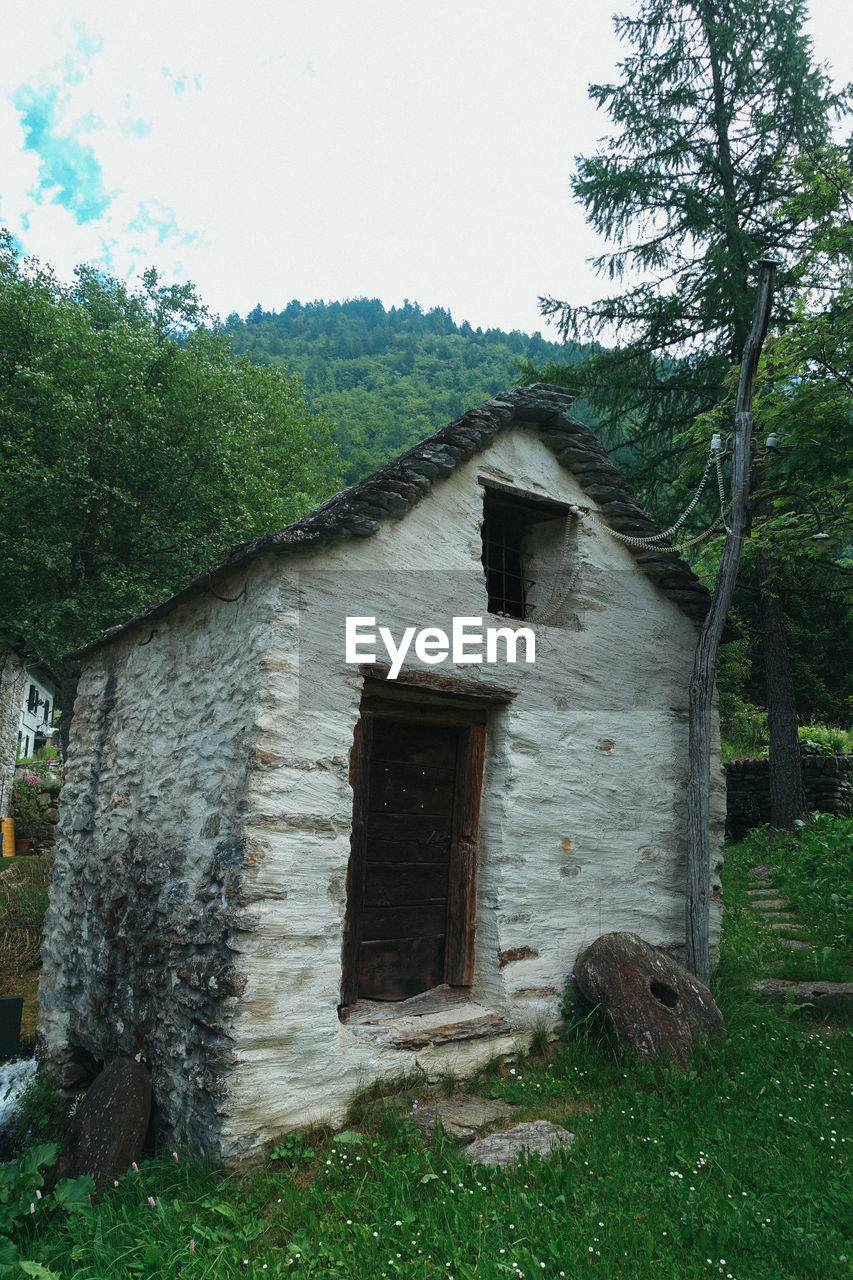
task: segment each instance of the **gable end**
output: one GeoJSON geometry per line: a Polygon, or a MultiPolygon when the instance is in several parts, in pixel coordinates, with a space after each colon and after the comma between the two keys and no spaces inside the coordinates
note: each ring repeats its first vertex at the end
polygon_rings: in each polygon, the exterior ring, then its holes
{"type": "MultiPolygon", "coordinates": [[[[431,490],[434,482],[450,475],[458,465],[486,449],[502,429],[515,424],[533,424],[560,464],[576,478],[615,532],[631,537],[647,537],[660,532],[591,429],[568,413],[576,393],[543,383],[506,391],[476,407],[386,464],[366,479],[337,494],[291,525],[234,547],[224,559],[196,576],[184,589],[74,651],[77,657],[103,644],[137,622],[159,616],[201,592],[212,590],[215,576],[264,556],[320,548],[349,537],[365,537],[374,534],[386,519],[400,520],[431,490]]],[[[667,597],[700,626],[708,610],[710,594],[680,555],[653,547],[632,547],[627,545],[637,564],[667,597]]]]}

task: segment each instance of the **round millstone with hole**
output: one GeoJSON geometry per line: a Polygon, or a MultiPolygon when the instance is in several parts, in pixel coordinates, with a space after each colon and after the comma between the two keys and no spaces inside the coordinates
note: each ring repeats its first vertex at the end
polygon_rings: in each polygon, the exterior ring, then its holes
{"type": "Polygon", "coordinates": [[[603,1010],[608,1024],[626,1050],[636,1057],[669,1056],[676,1065],[687,1066],[697,1044],[707,1042],[713,1035],[725,1035],[725,1022],[708,989],[665,951],[648,943],[634,933],[605,933],[579,955],[574,966],[575,980],[582,997],[603,1010]]]}

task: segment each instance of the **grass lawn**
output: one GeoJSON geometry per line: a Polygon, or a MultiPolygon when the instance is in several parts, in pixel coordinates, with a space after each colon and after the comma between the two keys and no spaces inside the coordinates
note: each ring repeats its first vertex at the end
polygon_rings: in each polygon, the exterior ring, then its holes
{"type": "MultiPolygon", "coordinates": [[[[753,1280],[805,1277],[824,1280],[853,1274],[853,1185],[850,1156],[853,1139],[853,1028],[824,1024],[792,1006],[781,1012],[749,1001],[742,983],[760,973],[774,943],[756,923],[746,897],[747,865],[767,858],[765,845],[742,845],[726,858],[724,942],[714,991],[728,1024],[728,1038],[701,1056],[691,1071],[619,1061],[598,1033],[582,1032],[542,1055],[487,1070],[475,1084],[480,1092],[517,1104],[519,1119],[547,1116],[575,1131],[572,1149],[501,1172],[469,1165],[447,1139],[422,1140],[407,1114],[424,1095],[410,1088],[393,1099],[362,1100],[353,1111],[348,1132],[289,1135],[270,1161],[255,1171],[227,1175],[169,1151],[122,1176],[119,1186],[70,1214],[29,1213],[19,1243],[30,1275],[83,1280],[297,1276],[386,1280],[406,1278],[595,1277],[727,1278],[753,1280]]],[[[817,835],[810,830],[791,841],[800,850],[817,835]]],[[[852,824],[846,827],[847,890],[852,824]]],[[[836,949],[843,957],[847,943],[835,931],[836,949]]],[[[843,862],[843,840],[834,851],[843,862]]]]}

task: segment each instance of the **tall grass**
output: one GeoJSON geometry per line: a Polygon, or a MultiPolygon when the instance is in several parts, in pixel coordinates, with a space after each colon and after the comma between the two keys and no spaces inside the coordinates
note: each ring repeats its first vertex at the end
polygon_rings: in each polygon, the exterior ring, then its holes
{"type": "Polygon", "coordinates": [[[47,856],[9,858],[0,863],[0,976],[20,973],[37,965],[41,946],[44,915],[47,907],[50,860],[47,856]]]}
{"type": "Polygon", "coordinates": [[[777,960],[781,976],[853,981],[853,819],[817,813],[807,825],[791,832],[765,827],[750,832],[728,856],[725,945],[730,947],[734,932],[742,949],[761,951],[765,971],[777,960]],[[761,863],[772,865],[772,881],[808,930],[812,952],[781,952],[777,937],[755,925],[754,913],[749,912],[746,887],[755,887],[755,881],[749,882],[748,868],[761,863]]]}

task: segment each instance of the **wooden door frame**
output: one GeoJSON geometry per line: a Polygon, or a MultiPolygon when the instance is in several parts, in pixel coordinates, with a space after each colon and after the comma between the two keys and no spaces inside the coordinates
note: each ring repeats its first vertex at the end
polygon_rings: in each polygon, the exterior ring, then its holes
{"type": "Polygon", "coordinates": [[[359,958],[361,945],[367,856],[369,780],[374,720],[401,720],[457,729],[459,733],[452,817],[444,972],[443,981],[453,986],[470,986],[473,980],[476,904],[476,871],[479,817],[485,747],[486,709],[474,708],[370,697],[363,700],[350,760],[350,783],[353,789],[353,817],[351,833],[351,848],[346,885],[347,902],[342,945],[341,1009],[358,1000],[359,958]]]}

